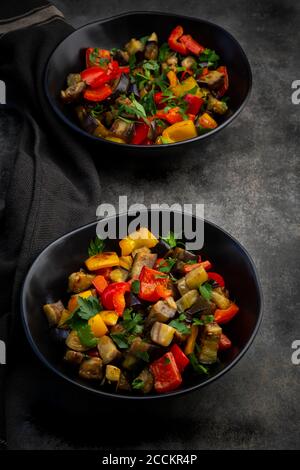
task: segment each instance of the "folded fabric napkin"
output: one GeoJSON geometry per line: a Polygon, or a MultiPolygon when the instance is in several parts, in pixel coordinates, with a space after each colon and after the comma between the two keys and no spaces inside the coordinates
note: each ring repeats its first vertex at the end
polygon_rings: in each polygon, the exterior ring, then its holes
{"type": "Polygon", "coordinates": [[[21,439],[30,439],[27,420],[31,419],[33,403],[44,393],[51,395],[48,375],[46,383],[43,376],[47,373],[54,384],[55,380],[36,360],[28,347],[21,324],[19,305],[20,288],[28,268],[35,257],[49,242],[67,231],[95,219],[96,208],[100,201],[100,187],[98,173],[92,157],[86,146],[65,126],[57,120],[50,107],[44,94],[42,78],[45,65],[50,53],[59,42],[72,31],[72,27],[66,23],[61,12],[45,0],[11,0],[0,3],[0,79],[6,84],[7,106],[1,105],[0,118],[9,124],[5,132],[11,132],[10,126],[17,126],[18,138],[17,153],[13,154],[2,144],[0,164],[0,219],[2,228],[0,232],[0,276],[1,280],[0,303],[0,339],[7,342],[7,365],[0,367],[0,431],[1,443],[9,448],[21,448],[21,439]]]}

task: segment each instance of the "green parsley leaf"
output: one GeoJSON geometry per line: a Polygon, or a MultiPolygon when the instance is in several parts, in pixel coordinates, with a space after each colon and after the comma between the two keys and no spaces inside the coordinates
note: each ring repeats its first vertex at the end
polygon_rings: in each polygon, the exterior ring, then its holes
{"type": "Polygon", "coordinates": [[[136,313],[131,310],[133,309],[125,309],[124,313],[123,314],[123,320],[121,324],[128,333],[135,334],[140,334],[143,330],[143,325],[144,321],[143,317],[140,313],[136,313]]]}
{"type": "Polygon", "coordinates": [[[215,51],[207,48],[208,49],[205,49],[199,57],[198,60],[200,64],[203,62],[207,63],[207,66],[210,67],[217,67],[220,58],[216,53],[215,51]]]}
{"type": "Polygon", "coordinates": [[[144,387],[144,381],[142,380],[143,379],[135,378],[132,383],[132,385],[131,383],[133,389],[138,390],[143,389],[144,387]]]}
{"type": "Polygon", "coordinates": [[[170,247],[171,248],[173,248],[177,246],[177,240],[174,233],[172,232],[171,231],[167,237],[161,237],[161,239],[167,243],[170,247]]]}
{"type": "Polygon", "coordinates": [[[95,347],[97,344],[97,339],[93,334],[90,326],[88,323],[84,323],[86,324],[80,326],[77,330],[77,332],[80,342],[85,346],[91,348],[95,347]]]}
{"type": "Polygon", "coordinates": [[[190,360],[190,363],[195,372],[199,374],[208,374],[208,368],[199,363],[199,362],[195,354],[193,353],[192,353],[189,355],[188,356],[190,360]]]}
{"type": "Polygon", "coordinates": [[[190,334],[190,328],[183,322],[178,319],[177,319],[170,321],[169,326],[170,326],[176,329],[180,333],[184,335],[189,334],[190,334]]]}
{"type": "Polygon", "coordinates": [[[129,63],[129,66],[131,69],[134,68],[136,61],[136,55],[134,54],[132,55],[130,55],[128,63],[129,63]]]}
{"type": "Polygon", "coordinates": [[[211,323],[214,321],[214,316],[212,315],[204,315],[201,319],[197,318],[193,318],[193,325],[201,326],[206,324],[211,323]]]}
{"type": "Polygon", "coordinates": [[[77,315],[81,318],[85,320],[89,320],[90,318],[94,316],[102,310],[102,307],[97,297],[91,296],[87,298],[83,298],[79,296],[78,296],[77,300],[79,308],[77,311],[77,315]]]}
{"type": "Polygon", "coordinates": [[[95,239],[91,241],[88,249],[88,253],[89,257],[93,256],[97,254],[102,253],[105,247],[105,244],[103,240],[97,237],[95,239]]]}
{"type": "Polygon", "coordinates": [[[172,269],[175,264],[176,264],[177,260],[172,258],[169,258],[161,260],[157,269],[159,271],[163,273],[169,273],[172,269]],[[166,265],[164,264],[167,263],[166,265]]]}
{"type": "Polygon", "coordinates": [[[207,282],[206,282],[200,286],[199,289],[200,293],[205,299],[209,301],[211,299],[212,293],[212,285],[207,282]]]}
{"type": "Polygon", "coordinates": [[[167,58],[170,53],[171,52],[169,47],[167,43],[163,43],[160,48],[159,51],[158,58],[158,62],[163,63],[161,62],[165,62],[167,58]]]}
{"type": "Polygon", "coordinates": [[[145,37],[141,37],[140,40],[140,41],[143,45],[144,46],[145,46],[149,38],[149,36],[143,36],[145,37]]]}
{"type": "Polygon", "coordinates": [[[131,291],[135,294],[139,294],[140,288],[140,281],[138,280],[134,280],[131,285],[131,291]]]}
{"type": "Polygon", "coordinates": [[[104,111],[104,107],[103,104],[99,103],[96,106],[91,109],[90,114],[95,118],[97,118],[101,116],[104,111]]]}
{"type": "Polygon", "coordinates": [[[164,365],[166,365],[170,364],[171,361],[170,360],[168,357],[164,357],[164,365]]]}
{"type": "Polygon", "coordinates": [[[149,353],[146,351],[136,351],[134,355],[145,362],[149,363],[150,361],[149,353]]]}
{"type": "Polygon", "coordinates": [[[120,349],[127,349],[129,346],[128,341],[127,343],[126,337],[124,333],[111,333],[110,336],[120,349]]]}
{"type": "Polygon", "coordinates": [[[198,261],[195,259],[193,260],[189,260],[184,263],[190,265],[197,264],[198,261]]]}
{"type": "Polygon", "coordinates": [[[154,88],[147,93],[145,94],[141,100],[141,103],[143,106],[147,115],[155,115],[157,111],[154,99],[154,88]]]}

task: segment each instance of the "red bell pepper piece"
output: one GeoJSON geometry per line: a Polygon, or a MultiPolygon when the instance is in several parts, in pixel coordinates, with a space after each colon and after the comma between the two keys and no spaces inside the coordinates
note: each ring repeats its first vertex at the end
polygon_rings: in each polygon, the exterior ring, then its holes
{"type": "Polygon", "coordinates": [[[197,42],[197,41],[193,39],[191,35],[184,35],[179,38],[180,42],[186,47],[187,51],[192,53],[198,56],[205,50],[205,47],[204,47],[197,42]]]}
{"type": "Polygon", "coordinates": [[[177,366],[180,373],[184,372],[183,371],[189,363],[190,362],[188,358],[177,344],[173,344],[171,348],[170,347],[170,351],[173,355],[177,366]]]}
{"type": "Polygon", "coordinates": [[[171,125],[176,123],[177,122],[183,121],[183,117],[179,107],[173,107],[166,112],[162,110],[163,111],[158,111],[155,116],[156,117],[160,119],[165,120],[171,125]]]}
{"type": "Polygon", "coordinates": [[[99,294],[101,295],[102,293],[108,285],[108,283],[104,276],[102,275],[98,275],[93,279],[92,283],[96,289],[98,293],[99,294]]]}
{"type": "Polygon", "coordinates": [[[161,357],[150,365],[150,370],[154,377],[154,384],[155,390],[159,393],[163,393],[171,391],[176,389],[180,386],[182,382],[182,378],[173,355],[170,351],[161,357]]]}
{"type": "Polygon", "coordinates": [[[232,344],[231,340],[224,334],[222,332],[219,344],[219,350],[221,351],[226,350],[230,348],[231,348],[232,344]]]}
{"type": "Polygon", "coordinates": [[[147,137],[150,127],[145,122],[141,120],[135,124],[133,136],[131,142],[133,144],[141,144],[147,137]]]}
{"type": "Polygon", "coordinates": [[[220,287],[224,287],[225,285],[224,279],[223,278],[220,274],[213,272],[209,272],[208,274],[208,278],[214,280],[220,287]]]}
{"type": "Polygon", "coordinates": [[[97,83],[101,77],[105,76],[106,78],[106,73],[104,69],[98,66],[94,66],[88,68],[81,72],[81,77],[84,82],[88,85],[94,87],[94,84],[98,84],[97,83]]]}
{"type": "Polygon", "coordinates": [[[104,84],[104,85],[98,88],[93,89],[89,89],[89,88],[85,90],[83,95],[86,100],[91,101],[95,101],[97,102],[105,100],[106,98],[112,94],[112,89],[108,84],[104,84]]]}
{"type": "Polygon", "coordinates": [[[227,309],[216,309],[214,315],[214,320],[219,324],[224,324],[228,322],[238,313],[239,309],[239,308],[236,304],[232,303],[227,309]]]}
{"type": "Polygon", "coordinates": [[[197,115],[199,112],[204,102],[204,99],[192,94],[187,94],[184,98],[184,99],[188,104],[187,110],[186,111],[188,114],[197,115]]]}
{"type": "Polygon", "coordinates": [[[108,50],[96,48],[87,48],[86,51],[86,65],[87,67],[91,67],[95,65],[101,65],[101,59],[105,59],[110,60],[111,58],[110,51],[108,50]]]}
{"type": "Polygon", "coordinates": [[[187,55],[188,51],[185,45],[179,41],[183,34],[183,30],[182,26],[176,26],[172,31],[168,39],[168,44],[170,48],[171,49],[181,54],[182,55],[187,55]]]}
{"type": "Polygon", "coordinates": [[[142,145],[151,145],[154,143],[149,139],[148,138],[146,139],[142,142],[142,145]]]}
{"type": "Polygon", "coordinates": [[[151,302],[155,302],[162,298],[166,298],[172,295],[172,291],[168,287],[168,277],[162,273],[144,266],[141,272],[139,277],[140,283],[140,288],[139,297],[144,300],[151,302]]]}
{"type": "Polygon", "coordinates": [[[217,68],[217,72],[218,71],[224,75],[224,81],[220,88],[218,90],[217,94],[218,98],[220,98],[224,96],[224,95],[227,91],[229,87],[229,80],[227,68],[226,66],[221,66],[217,68]]]}
{"type": "Polygon", "coordinates": [[[124,297],[125,292],[130,292],[130,285],[126,282],[119,282],[115,283],[112,283],[106,287],[106,289],[102,292],[101,296],[101,300],[104,307],[109,310],[115,310],[118,315],[122,316],[126,304],[125,301],[125,295],[124,297]]]}
{"type": "Polygon", "coordinates": [[[198,267],[203,266],[203,267],[206,271],[210,269],[211,269],[212,265],[209,260],[198,263],[190,264],[186,264],[183,266],[183,270],[186,274],[187,273],[198,267]]]}

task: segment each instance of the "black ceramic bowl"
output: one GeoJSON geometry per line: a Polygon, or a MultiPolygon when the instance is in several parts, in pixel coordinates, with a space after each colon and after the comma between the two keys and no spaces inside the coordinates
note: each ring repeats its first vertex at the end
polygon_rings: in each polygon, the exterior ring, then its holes
{"type": "Polygon", "coordinates": [[[110,146],[134,149],[141,149],[151,152],[205,139],[214,135],[236,118],[245,105],[251,89],[252,78],[249,63],[245,54],[241,47],[234,37],[220,26],[207,21],[168,13],[152,12],[135,12],[121,15],[91,23],[80,28],[72,33],[59,44],[50,56],[45,72],[45,91],[52,107],[58,116],[69,126],[79,134],[95,141],[104,142],[110,146]],[[139,145],[121,144],[94,137],[80,128],[67,106],[63,106],[60,100],[60,90],[65,87],[66,76],[71,72],[78,72],[84,68],[84,50],[88,47],[100,47],[110,49],[114,47],[121,48],[131,37],[141,37],[155,30],[158,34],[160,43],[166,42],[170,31],[178,24],[182,25],[185,30],[206,47],[213,49],[220,55],[222,63],[228,67],[230,86],[227,94],[230,99],[230,116],[224,117],[217,128],[208,133],[189,140],[167,145],[139,145]]]}
{"type": "MultiPolygon", "coordinates": [[[[63,378],[82,388],[96,393],[103,396],[134,399],[140,400],[167,397],[178,395],[197,389],[220,377],[238,362],[252,342],[258,330],[262,314],[262,302],[260,285],[254,265],[250,257],[243,247],[238,242],[222,229],[205,220],[204,229],[205,242],[202,252],[213,263],[215,270],[224,276],[231,295],[240,307],[240,312],[226,327],[224,331],[231,339],[234,346],[229,350],[221,355],[220,362],[215,365],[209,376],[195,376],[191,374],[180,389],[166,394],[140,396],[132,394],[111,393],[93,382],[84,381],[78,377],[78,373],[63,362],[64,345],[59,347],[54,343],[42,308],[43,304],[66,298],[67,280],[70,273],[79,269],[87,257],[87,248],[91,239],[95,237],[96,222],[82,227],[65,235],[52,243],[36,258],[26,277],[21,296],[21,306],[23,321],[27,337],[34,351],[44,364],[63,378]]],[[[118,241],[107,241],[107,249],[118,250],[118,241]]],[[[148,211],[149,223],[151,229],[150,213],[148,211]]]]}

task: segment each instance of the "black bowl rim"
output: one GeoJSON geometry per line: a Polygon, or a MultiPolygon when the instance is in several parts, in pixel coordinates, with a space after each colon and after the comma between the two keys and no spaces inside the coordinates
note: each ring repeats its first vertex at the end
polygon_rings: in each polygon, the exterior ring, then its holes
{"type": "Polygon", "coordinates": [[[44,90],[48,100],[52,108],[62,121],[74,130],[86,138],[90,138],[94,141],[102,142],[106,144],[111,144],[118,147],[126,149],[153,149],[158,150],[187,144],[205,139],[215,134],[223,129],[228,125],[239,115],[246,105],[250,96],[252,85],[252,71],[247,57],[243,49],[235,37],[225,29],[217,24],[207,20],[179,14],[159,11],[137,11],[126,12],[106,18],[90,22],[84,25],[72,32],[57,44],[47,60],[44,72],[44,90]],[[197,21],[200,23],[205,23],[218,29],[230,38],[237,46],[240,50],[244,60],[248,76],[248,89],[247,94],[242,103],[236,111],[218,127],[202,135],[189,139],[164,145],[143,145],[123,144],[116,142],[110,141],[100,137],[96,137],[90,134],[78,126],[64,115],[64,114],[56,105],[50,94],[47,84],[48,80],[48,74],[51,60],[57,49],[68,37],[87,27],[92,25],[105,23],[123,17],[136,15],[138,14],[149,15],[153,14],[165,16],[171,16],[177,18],[183,18],[187,20],[197,21]]]}
{"type": "MultiPolygon", "coordinates": [[[[263,296],[262,289],[256,267],[248,251],[242,246],[240,242],[225,230],[216,224],[204,218],[204,222],[220,231],[231,239],[248,259],[253,270],[254,276],[259,298],[259,308],[257,320],[255,327],[248,341],[244,347],[234,359],[234,360],[215,375],[200,383],[189,387],[180,389],[163,394],[134,396],[136,395],[123,395],[111,392],[107,392],[100,389],[98,390],[89,387],[88,385],[80,383],[55,368],[40,351],[32,338],[26,315],[25,299],[32,272],[33,274],[35,267],[41,257],[52,247],[71,235],[97,224],[99,220],[83,225],[78,228],[66,233],[46,246],[33,262],[26,275],[21,292],[20,301],[22,322],[26,336],[36,356],[53,372],[70,383],[82,389],[107,398],[113,398],[135,400],[139,401],[143,400],[167,398],[184,395],[189,392],[199,389],[215,381],[226,373],[240,361],[249,348],[257,334],[261,324],[263,313],[263,296]]],[[[123,215],[125,213],[117,213],[115,216],[106,218],[106,220],[123,215]]]]}

